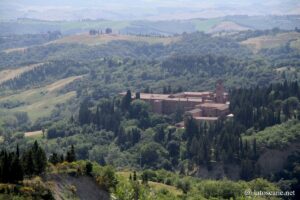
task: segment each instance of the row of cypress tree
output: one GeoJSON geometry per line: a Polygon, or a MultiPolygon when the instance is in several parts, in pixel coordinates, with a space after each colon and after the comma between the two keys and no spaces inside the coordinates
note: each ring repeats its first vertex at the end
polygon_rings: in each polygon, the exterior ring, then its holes
{"type": "Polygon", "coordinates": [[[24,176],[30,177],[34,175],[38,175],[42,174],[45,170],[47,165],[47,158],[45,152],[39,145],[36,140],[33,145],[24,151],[21,156],[18,145],[15,152],[9,152],[3,149],[0,154],[0,182],[5,183],[16,183],[23,180],[24,176]]]}

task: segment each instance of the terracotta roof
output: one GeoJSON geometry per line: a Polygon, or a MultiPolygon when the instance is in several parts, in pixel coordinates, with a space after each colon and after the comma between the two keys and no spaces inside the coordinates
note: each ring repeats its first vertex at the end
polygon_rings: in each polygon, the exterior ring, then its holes
{"type": "Polygon", "coordinates": [[[218,117],[194,117],[195,120],[200,121],[214,121],[218,120],[218,117]]]}
{"type": "Polygon", "coordinates": [[[146,99],[150,100],[153,99],[158,100],[162,100],[167,99],[169,95],[165,94],[154,94],[144,93],[140,93],[140,98],[142,99],[146,99]]]}
{"type": "Polygon", "coordinates": [[[226,110],[230,107],[229,106],[228,104],[214,103],[204,103],[198,106],[201,108],[214,108],[220,110],[226,110]]]}
{"type": "Polygon", "coordinates": [[[198,96],[203,95],[209,95],[214,93],[212,92],[207,91],[205,92],[184,92],[185,95],[200,95],[198,96]]]}
{"type": "Polygon", "coordinates": [[[157,100],[174,101],[179,101],[177,102],[181,101],[183,102],[187,101],[194,102],[200,102],[198,103],[202,102],[202,99],[200,98],[194,98],[196,97],[188,98],[179,98],[181,97],[176,98],[172,98],[168,97],[171,95],[165,94],[155,94],[141,93],[140,96],[141,99],[144,100],[157,100]]]}
{"type": "Polygon", "coordinates": [[[186,112],[194,114],[192,113],[198,113],[202,111],[201,109],[194,109],[186,112]]]}

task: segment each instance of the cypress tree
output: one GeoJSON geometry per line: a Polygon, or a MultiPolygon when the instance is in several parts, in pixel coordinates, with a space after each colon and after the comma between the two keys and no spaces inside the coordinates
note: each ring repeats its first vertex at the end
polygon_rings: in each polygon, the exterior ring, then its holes
{"type": "Polygon", "coordinates": [[[38,145],[37,141],[36,140],[32,148],[32,157],[34,165],[34,173],[38,175],[44,172],[46,168],[47,164],[47,158],[45,153],[43,149],[38,145]]]}
{"type": "Polygon", "coordinates": [[[54,153],[50,156],[49,161],[50,162],[55,165],[60,162],[60,159],[57,153],[54,153]]]}
{"type": "Polygon", "coordinates": [[[23,179],[24,173],[23,175],[23,170],[19,157],[16,155],[15,155],[12,162],[11,167],[11,171],[10,175],[12,176],[12,181],[13,183],[17,183],[18,181],[22,181],[23,179]]]}
{"type": "Polygon", "coordinates": [[[68,162],[72,162],[76,161],[76,157],[75,150],[74,146],[72,145],[70,150],[68,152],[67,150],[66,161],[68,162]]]}
{"type": "Polygon", "coordinates": [[[33,161],[32,152],[33,151],[29,150],[23,154],[23,159],[22,157],[24,171],[25,175],[32,176],[34,173],[34,165],[33,161]]]}
{"type": "Polygon", "coordinates": [[[124,97],[123,96],[121,108],[123,111],[129,111],[130,107],[130,102],[131,104],[132,98],[131,92],[129,89],[124,97]]]}

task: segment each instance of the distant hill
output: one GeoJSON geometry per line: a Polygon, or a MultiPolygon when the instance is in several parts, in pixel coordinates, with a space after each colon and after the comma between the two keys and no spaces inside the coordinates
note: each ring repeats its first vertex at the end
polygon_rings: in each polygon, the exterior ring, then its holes
{"type": "Polygon", "coordinates": [[[300,41],[300,33],[294,32],[288,32],[286,33],[282,33],[274,35],[268,35],[250,38],[246,40],[241,42],[242,45],[245,45],[249,47],[255,52],[260,51],[258,50],[265,49],[279,47],[286,44],[290,42],[294,47],[298,47],[298,45],[300,41]]]}
{"type": "Polygon", "coordinates": [[[0,28],[1,30],[0,35],[19,34],[30,34],[45,33],[48,31],[60,31],[64,34],[75,34],[89,31],[91,29],[103,30],[108,27],[112,28],[114,33],[133,34],[171,35],[176,34],[180,34],[184,32],[188,33],[198,31],[208,32],[217,31],[237,31],[250,29],[255,30],[260,30],[271,29],[277,27],[284,30],[293,30],[297,27],[300,27],[300,19],[299,15],[279,16],[269,16],[265,17],[261,16],[255,16],[239,15],[237,16],[230,16],[214,18],[199,18],[183,20],[172,20],[150,21],[145,20],[131,21],[122,20],[118,21],[106,20],[89,20],[67,21],[47,21],[24,18],[16,20],[4,20],[0,21],[0,28]]]}

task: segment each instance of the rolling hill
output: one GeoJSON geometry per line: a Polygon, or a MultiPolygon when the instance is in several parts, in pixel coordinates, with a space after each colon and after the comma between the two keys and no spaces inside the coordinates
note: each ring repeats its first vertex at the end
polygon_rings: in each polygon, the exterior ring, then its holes
{"type": "Polygon", "coordinates": [[[75,35],[67,36],[57,40],[55,40],[47,44],[58,44],[71,43],[75,43],[89,45],[97,45],[104,44],[108,43],[112,41],[122,41],[141,42],[145,42],[149,44],[155,44],[159,43],[168,44],[175,42],[177,42],[181,38],[180,36],[176,37],[167,37],[143,36],[129,35],[111,34],[95,35],[95,36],[87,34],[79,34],[75,35]]]}
{"type": "Polygon", "coordinates": [[[242,45],[246,45],[247,46],[255,52],[257,52],[262,49],[265,49],[279,47],[288,43],[291,42],[292,46],[293,45],[299,46],[298,45],[300,41],[300,33],[296,32],[289,32],[285,33],[281,33],[274,35],[261,36],[247,39],[247,40],[241,42],[242,45]]]}
{"type": "Polygon", "coordinates": [[[23,18],[15,20],[0,20],[0,25],[1,31],[0,35],[5,36],[11,34],[30,34],[47,33],[47,31],[60,31],[65,35],[88,32],[91,29],[104,30],[108,27],[113,29],[114,33],[131,34],[156,34],[167,35],[180,34],[184,32],[190,33],[196,31],[211,32],[216,26],[218,31],[228,30],[228,27],[236,31],[243,29],[263,30],[275,28],[276,27],[285,30],[294,30],[295,27],[300,27],[299,15],[283,16],[260,16],[234,15],[232,16],[210,18],[196,18],[190,17],[190,19],[172,20],[135,20],[131,21],[125,20],[105,20],[101,19],[97,20],[51,21],[23,18]]]}

